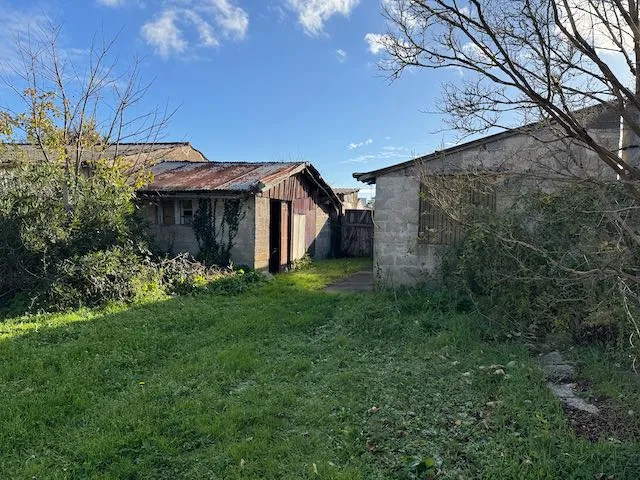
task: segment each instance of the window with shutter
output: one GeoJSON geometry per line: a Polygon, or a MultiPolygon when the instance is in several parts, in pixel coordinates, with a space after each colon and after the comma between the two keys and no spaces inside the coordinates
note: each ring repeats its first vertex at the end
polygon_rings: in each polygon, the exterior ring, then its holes
{"type": "MultiPolygon", "coordinates": [[[[437,245],[450,245],[455,243],[460,240],[464,232],[463,225],[453,219],[436,204],[433,202],[428,194],[426,185],[421,184],[420,193],[419,218],[419,237],[426,243],[437,245]]],[[[493,211],[496,209],[496,201],[495,192],[484,192],[473,189],[469,189],[466,201],[475,206],[493,211]]]]}

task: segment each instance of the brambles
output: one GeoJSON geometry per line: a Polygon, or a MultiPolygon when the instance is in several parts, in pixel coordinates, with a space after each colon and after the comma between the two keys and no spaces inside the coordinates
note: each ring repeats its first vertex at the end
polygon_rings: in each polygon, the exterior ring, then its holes
{"type": "Polygon", "coordinates": [[[637,295],[638,283],[634,280],[638,264],[637,253],[624,228],[635,223],[636,205],[617,184],[597,189],[590,185],[576,184],[550,193],[535,191],[522,194],[510,209],[482,222],[468,223],[465,237],[445,254],[442,270],[446,286],[469,296],[483,314],[493,322],[497,332],[514,330],[538,337],[551,333],[564,333],[581,342],[608,344],[622,344],[629,331],[620,282],[627,284],[626,298],[637,295]],[[624,212],[624,226],[620,216],[610,215],[613,211],[624,212]]]}

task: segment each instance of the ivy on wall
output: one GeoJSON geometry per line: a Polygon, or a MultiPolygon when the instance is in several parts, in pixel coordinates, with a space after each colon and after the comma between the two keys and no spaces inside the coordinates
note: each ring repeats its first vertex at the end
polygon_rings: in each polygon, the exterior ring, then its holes
{"type": "Polygon", "coordinates": [[[192,225],[199,248],[198,260],[208,265],[229,266],[231,262],[230,254],[239,230],[240,223],[244,218],[246,213],[243,209],[242,201],[238,199],[201,199],[194,217],[192,225]],[[222,206],[221,212],[219,206],[221,202],[222,206]],[[221,218],[217,217],[222,213],[221,218]]]}

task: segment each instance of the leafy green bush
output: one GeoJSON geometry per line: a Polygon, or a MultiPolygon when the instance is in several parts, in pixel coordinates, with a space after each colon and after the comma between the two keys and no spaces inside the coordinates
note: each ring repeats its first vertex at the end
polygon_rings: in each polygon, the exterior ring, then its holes
{"type": "Polygon", "coordinates": [[[41,162],[25,162],[3,168],[0,178],[0,262],[0,298],[7,298],[22,292],[34,297],[46,293],[57,279],[71,275],[71,264],[88,260],[91,253],[108,250],[117,247],[137,248],[145,246],[144,230],[136,214],[133,202],[134,188],[117,168],[99,164],[93,166],[91,175],[79,175],[72,181],[66,176],[65,171],[60,165],[41,162]]]}
{"type": "MultiPolygon", "coordinates": [[[[86,173],[70,179],[62,165],[43,162],[18,162],[0,171],[0,306],[15,308],[19,306],[49,310],[62,310],[84,306],[95,306],[110,302],[129,302],[166,295],[185,295],[207,290],[232,294],[244,291],[263,277],[260,273],[206,265],[185,254],[170,258],[156,258],[149,252],[144,222],[137,216],[135,205],[135,186],[120,168],[99,162],[88,165],[86,173]]],[[[228,262],[228,253],[237,229],[239,203],[225,204],[224,218],[234,224],[218,233],[226,238],[224,262],[228,262]]]]}
{"type": "Polygon", "coordinates": [[[241,269],[236,271],[231,275],[222,276],[215,279],[208,284],[208,291],[216,293],[221,293],[231,295],[242,293],[246,291],[252,286],[260,283],[265,280],[265,276],[261,273],[254,270],[246,271],[241,269]]]}

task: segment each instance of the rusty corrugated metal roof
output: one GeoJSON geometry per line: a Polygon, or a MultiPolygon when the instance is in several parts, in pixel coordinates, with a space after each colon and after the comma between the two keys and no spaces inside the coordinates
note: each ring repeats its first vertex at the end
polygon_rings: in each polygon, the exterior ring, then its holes
{"type": "Polygon", "coordinates": [[[257,192],[276,184],[288,177],[305,169],[308,165],[304,162],[272,162],[254,163],[232,162],[205,162],[201,163],[187,162],[169,162],[161,163],[151,168],[154,175],[153,182],[141,190],[148,192],[205,191],[246,192],[257,192]]]}

